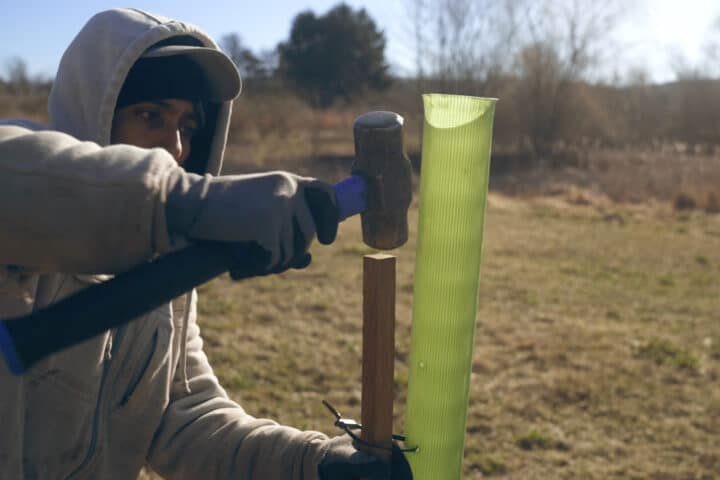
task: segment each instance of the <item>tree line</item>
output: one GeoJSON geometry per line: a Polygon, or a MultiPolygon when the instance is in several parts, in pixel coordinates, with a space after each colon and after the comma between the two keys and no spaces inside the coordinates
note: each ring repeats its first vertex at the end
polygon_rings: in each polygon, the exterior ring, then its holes
{"type": "MultiPolygon", "coordinates": [[[[673,61],[677,81],[662,85],[651,84],[648,73],[637,67],[608,79],[597,74],[619,46],[613,44],[613,32],[631,4],[617,0],[404,0],[403,24],[408,50],[414,52],[414,73],[404,76],[392,75],[386,56],[386,36],[364,8],[355,9],[341,2],[320,16],[309,9],[295,15],[288,38],[269,51],[253,52],[236,32],[220,37],[220,46],[237,65],[244,79],[246,95],[290,89],[312,107],[321,109],[352,101],[372,91],[431,91],[499,97],[496,139],[536,155],[544,155],[561,145],[633,145],[652,146],[671,141],[684,143],[689,150],[720,145],[720,83],[716,77],[720,70],[720,18],[706,43],[704,62],[694,65],[677,55],[673,61]]],[[[33,86],[24,63],[16,58],[8,66],[0,88],[19,93],[33,86]]]]}
{"type": "Polygon", "coordinates": [[[662,85],[652,84],[648,72],[637,66],[604,79],[599,74],[620,48],[612,35],[633,3],[616,0],[404,0],[404,34],[410,40],[406,50],[414,52],[414,72],[407,77],[392,76],[385,56],[386,37],[364,9],[354,9],[342,3],[320,16],[308,10],[295,16],[288,39],[271,51],[258,56],[243,47],[239,34],[224,36],[220,45],[233,56],[249,84],[292,88],[314,108],[326,108],[338,102],[347,102],[372,90],[385,90],[395,83],[396,91],[433,91],[499,97],[496,139],[534,155],[546,155],[562,145],[584,145],[657,147],[671,143],[682,143],[688,151],[713,149],[720,141],[720,17],[706,40],[703,61],[694,65],[676,53],[671,60],[677,81],[662,85]]]}

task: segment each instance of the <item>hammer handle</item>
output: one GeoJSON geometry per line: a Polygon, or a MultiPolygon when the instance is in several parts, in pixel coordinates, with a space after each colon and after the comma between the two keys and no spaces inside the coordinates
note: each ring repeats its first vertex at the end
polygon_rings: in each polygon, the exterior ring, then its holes
{"type": "MultiPolygon", "coordinates": [[[[119,275],[108,281],[91,286],[44,309],[29,315],[0,322],[0,347],[3,351],[8,366],[13,373],[20,374],[45,357],[95,336],[107,330],[123,324],[163,304],[226,271],[233,261],[233,254],[226,245],[202,243],[167,255],[119,275]]],[[[253,272],[243,272],[244,276],[252,276],[253,272]]]]}
{"type": "MultiPolygon", "coordinates": [[[[204,283],[228,271],[231,265],[240,265],[239,269],[233,269],[233,276],[237,280],[266,274],[265,267],[257,262],[258,245],[253,243],[231,246],[223,243],[203,242],[164,256],[119,275],[108,281],[87,288],[44,309],[22,317],[0,321],[0,351],[12,373],[19,375],[43,358],[98,335],[107,330],[122,325],[204,283]]],[[[363,179],[354,176],[337,184],[335,188],[339,211],[342,219],[360,212],[365,206],[365,191],[363,179]]]]}

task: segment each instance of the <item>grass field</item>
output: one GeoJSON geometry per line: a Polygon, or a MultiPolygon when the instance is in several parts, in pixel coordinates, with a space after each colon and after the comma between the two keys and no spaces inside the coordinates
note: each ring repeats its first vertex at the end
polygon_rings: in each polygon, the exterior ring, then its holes
{"type": "MultiPolygon", "coordinates": [[[[702,208],[702,199],[718,191],[718,157],[682,155],[676,152],[614,152],[588,152],[569,168],[506,172],[492,178],[487,217],[464,465],[465,478],[720,480],[720,216],[702,208]],[[673,210],[672,198],[683,191],[697,199],[698,209],[673,210]]],[[[337,242],[330,247],[314,246],[314,263],[306,270],[234,283],[223,277],[202,287],[199,308],[207,352],[223,385],[249,412],[298,427],[339,434],[321,401],[326,398],[346,416],[360,418],[362,255],[372,251],[362,243],[358,218],[343,223],[337,242]]],[[[236,134],[229,148],[228,172],[282,167],[334,181],[347,174],[352,153],[351,120],[363,110],[307,114],[305,129],[292,129],[269,118],[266,136],[236,134]]],[[[411,323],[417,201],[410,211],[411,239],[398,251],[395,431],[403,432],[411,323]]],[[[411,118],[406,142],[412,150],[419,148],[418,119],[411,118]]]]}
{"type": "MultiPolygon", "coordinates": [[[[509,171],[492,178],[487,217],[464,466],[465,478],[720,480],[720,220],[719,209],[720,166],[718,155],[692,155],[674,151],[618,151],[584,151],[567,167],[509,171]],[[679,209],[678,194],[691,195],[696,206],[679,209]]],[[[221,277],[200,288],[200,323],[211,363],[229,394],[255,416],[266,416],[297,427],[339,434],[321,400],[327,399],[346,416],[360,418],[362,254],[371,252],[362,242],[358,218],[345,221],[333,246],[313,246],[314,261],[308,269],[234,283],[221,277]]],[[[335,181],[348,173],[352,152],[351,122],[355,115],[380,107],[405,112],[407,106],[380,102],[339,111],[312,112],[295,100],[247,102],[238,108],[228,151],[228,172],[283,168],[335,181]]],[[[411,241],[398,251],[395,431],[402,432],[408,375],[417,203],[410,210],[411,241]]],[[[408,117],[406,143],[415,152],[419,146],[418,105],[408,117]]],[[[17,106],[17,114],[43,121],[39,102],[17,106]]],[[[142,479],[157,479],[152,473],[142,473],[142,479]]]]}
{"type": "MultiPolygon", "coordinates": [[[[697,211],[676,213],[664,205],[619,205],[600,201],[577,204],[574,194],[521,200],[493,193],[489,197],[464,467],[465,478],[550,479],[720,479],[720,328],[718,286],[720,275],[720,216],[697,211]]],[[[222,277],[201,288],[200,313],[207,352],[224,386],[249,412],[295,426],[336,434],[332,418],[320,402],[326,398],[346,416],[359,418],[361,346],[361,256],[371,251],[362,244],[358,219],[343,223],[337,243],[329,247],[313,247],[314,263],[305,270],[235,283],[222,277]]],[[[395,253],[398,257],[398,277],[396,381],[396,430],[402,433],[412,309],[416,206],[410,211],[411,240],[395,253]]]]}

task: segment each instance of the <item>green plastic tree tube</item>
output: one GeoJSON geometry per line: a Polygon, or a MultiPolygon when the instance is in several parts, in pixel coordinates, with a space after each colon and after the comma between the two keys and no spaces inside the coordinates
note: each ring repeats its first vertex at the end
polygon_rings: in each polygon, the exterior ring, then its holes
{"type": "Polygon", "coordinates": [[[493,118],[496,99],[427,93],[423,97],[425,117],[423,134],[419,213],[406,423],[406,445],[419,448],[416,452],[406,454],[415,480],[453,480],[461,478],[476,318],[485,210],[488,185],[493,118]]]}

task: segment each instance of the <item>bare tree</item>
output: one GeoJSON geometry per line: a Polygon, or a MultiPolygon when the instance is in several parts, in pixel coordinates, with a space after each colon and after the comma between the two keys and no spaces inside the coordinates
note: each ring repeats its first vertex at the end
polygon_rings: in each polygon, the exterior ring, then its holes
{"type": "MultiPolygon", "coordinates": [[[[720,102],[717,97],[720,93],[720,83],[712,78],[719,70],[716,63],[720,58],[720,54],[718,40],[711,37],[705,45],[705,58],[697,62],[690,61],[683,53],[675,52],[671,59],[676,81],[673,85],[672,108],[671,122],[669,135],[675,139],[684,142],[689,153],[708,149],[720,142],[720,102]]],[[[715,24],[720,34],[720,19],[715,24]]]]}
{"type": "Polygon", "coordinates": [[[592,69],[599,65],[620,14],[621,4],[616,1],[599,2],[592,0],[548,0],[526,4],[526,25],[521,53],[517,58],[516,73],[519,78],[516,94],[519,99],[521,111],[520,118],[525,120],[525,136],[534,154],[545,154],[552,144],[561,138],[565,129],[577,129],[582,118],[580,114],[581,104],[578,100],[589,100],[588,96],[576,95],[581,82],[591,80],[592,69]]]}
{"type": "Polygon", "coordinates": [[[273,49],[265,49],[261,51],[258,56],[259,63],[262,76],[267,78],[272,77],[277,70],[279,66],[279,51],[275,48],[273,49]]]}
{"type": "Polygon", "coordinates": [[[257,58],[250,49],[245,46],[243,41],[239,34],[235,33],[230,33],[221,37],[220,42],[220,46],[235,64],[240,72],[243,79],[255,79],[264,76],[264,70],[261,60],[257,58]]]}
{"type": "MultiPolygon", "coordinates": [[[[646,67],[638,65],[635,65],[628,68],[622,81],[623,84],[629,87],[647,87],[651,82],[651,76],[646,67]]],[[[621,83],[619,82],[615,82],[614,84],[621,83]]]]}
{"type": "Polygon", "coordinates": [[[518,8],[522,0],[406,0],[406,7],[411,24],[411,36],[414,41],[416,72],[421,79],[427,77],[441,82],[441,86],[446,89],[456,89],[463,85],[471,85],[477,90],[484,90],[490,80],[511,64],[513,40],[517,36],[518,8]]]}
{"type": "Polygon", "coordinates": [[[682,82],[688,80],[698,80],[703,78],[707,78],[708,74],[707,70],[708,66],[696,61],[692,61],[679,49],[674,49],[669,52],[669,59],[670,67],[673,72],[676,81],[682,82]]]}
{"type": "Polygon", "coordinates": [[[21,57],[13,57],[5,62],[5,72],[6,70],[5,80],[13,91],[20,92],[27,91],[31,84],[26,62],[21,57]]]}
{"type": "Polygon", "coordinates": [[[224,34],[220,39],[219,44],[221,48],[236,65],[237,67],[242,63],[245,47],[239,34],[235,33],[224,34]]]}
{"type": "Polygon", "coordinates": [[[703,50],[703,57],[697,61],[691,61],[683,52],[675,51],[671,56],[671,64],[676,80],[674,87],[675,94],[673,100],[670,133],[673,138],[684,142],[689,152],[701,151],[710,148],[720,141],[720,117],[718,101],[716,99],[720,88],[717,81],[712,79],[720,72],[718,65],[720,58],[720,16],[713,24],[708,34],[703,50]]]}
{"type": "Polygon", "coordinates": [[[720,15],[714,22],[708,39],[703,47],[704,55],[704,59],[706,66],[706,70],[709,76],[715,77],[720,76],[720,15]]]}

